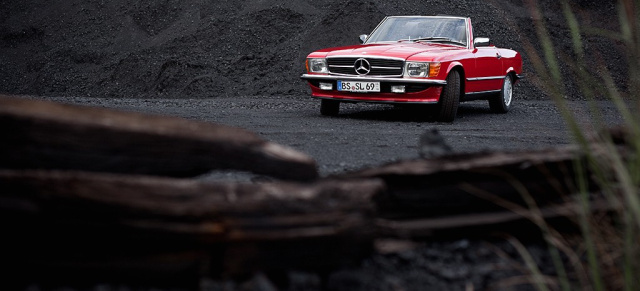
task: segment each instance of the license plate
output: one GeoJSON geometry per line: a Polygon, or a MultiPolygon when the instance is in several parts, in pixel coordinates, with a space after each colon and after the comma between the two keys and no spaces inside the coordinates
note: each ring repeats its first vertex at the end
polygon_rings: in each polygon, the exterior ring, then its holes
{"type": "Polygon", "coordinates": [[[371,82],[351,81],[337,81],[337,91],[362,92],[380,92],[380,82],[371,82]]]}

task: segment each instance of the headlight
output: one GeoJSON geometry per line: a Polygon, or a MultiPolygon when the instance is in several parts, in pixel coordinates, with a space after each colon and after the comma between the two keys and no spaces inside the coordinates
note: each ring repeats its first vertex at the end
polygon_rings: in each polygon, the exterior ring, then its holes
{"type": "Polygon", "coordinates": [[[407,76],[412,77],[427,77],[429,73],[429,63],[417,62],[407,62],[406,65],[406,70],[407,76]]]}
{"type": "Polygon", "coordinates": [[[406,62],[405,72],[406,76],[411,77],[435,77],[439,74],[440,68],[441,63],[417,62],[406,62]]]}
{"type": "Polygon", "coordinates": [[[327,64],[326,59],[322,58],[310,58],[308,59],[307,60],[307,68],[308,72],[319,73],[329,73],[327,64]]]}

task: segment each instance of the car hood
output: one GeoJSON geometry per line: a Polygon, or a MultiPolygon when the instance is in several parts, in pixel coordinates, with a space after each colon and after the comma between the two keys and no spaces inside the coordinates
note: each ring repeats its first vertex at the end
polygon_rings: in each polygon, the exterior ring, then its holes
{"type": "Polygon", "coordinates": [[[367,56],[373,56],[390,57],[408,59],[414,56],[418,56],[423,59],[433,59],[445,55],[458,52],[464,49],[463,47],[441,44],[429,43],[424,42],[418,43],[413,43],[408,42],[404,43],[382,44],[361,45],[333,48],[315,52],[317,53],[324,54],[324,57],[341,56],[356,56],[360,57],[367,56]]]}

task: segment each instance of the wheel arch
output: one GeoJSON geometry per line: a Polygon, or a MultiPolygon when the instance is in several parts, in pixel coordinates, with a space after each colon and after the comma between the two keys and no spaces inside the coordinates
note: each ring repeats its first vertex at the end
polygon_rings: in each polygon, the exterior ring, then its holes
{"type": "Polygon", "coordinates": [[[516,71],[513,67],[510,67],[506,72],[506,76],[509,76],[511,79],[513,84],[515,84],[520,79],[517,72],[516,71]]]}
{"type": "Polygon", "coordinates": [[[464,95],[466,88],[466,78],[464,69],[461,63],[459,62],[451,62],[448,67],[446,72],[446,76],[448,76],[454,70],[458,72],[460,76],[460,96],[461,100],[464,95]]]}

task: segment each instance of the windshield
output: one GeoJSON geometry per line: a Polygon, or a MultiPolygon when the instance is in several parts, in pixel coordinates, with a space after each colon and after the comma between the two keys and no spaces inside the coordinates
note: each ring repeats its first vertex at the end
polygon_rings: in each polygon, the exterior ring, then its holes
{"type": "Polygon", "coordinates": [[[389,17],[381,23],[368,39],[366,43],[373,43],[403,41],[423,41],[446,42],[467,46],[466,20],[462,18],[440,17],[389,17]]]}

